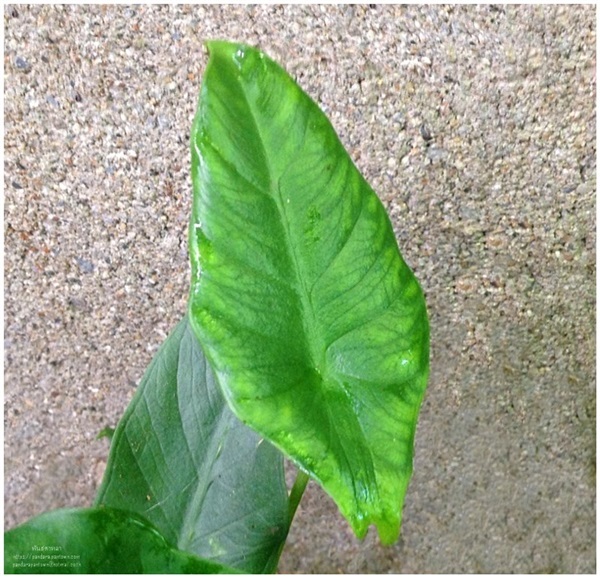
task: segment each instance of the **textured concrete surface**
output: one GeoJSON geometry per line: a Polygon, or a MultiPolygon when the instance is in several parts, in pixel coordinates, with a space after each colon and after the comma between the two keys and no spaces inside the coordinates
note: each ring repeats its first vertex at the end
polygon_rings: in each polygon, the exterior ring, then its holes
{"type": "Polygon", "coordinates": [[[201,41],[217,37],[256,43],[284,65],[327,112],[354,160],[389,208],[403,253],[426,290],[432,329],[432,377],[417,433],[415,471],[406,501],[402,541],[383,549],[372,532],[363,543],[356,540],[328,497],[311,483],[296,519],[280,566],[283,572],[595,572],[595,7],[584,7],[204,6],[17,6],[5,7],[5,522],[7,528],[49,508],[89,505],[102,474],[108,442],[93,439],[103,427],[116,424],[153,353],[185,309],[188,280],[186,232],[190,198],[188,136],[206,56],[201,41]]]}

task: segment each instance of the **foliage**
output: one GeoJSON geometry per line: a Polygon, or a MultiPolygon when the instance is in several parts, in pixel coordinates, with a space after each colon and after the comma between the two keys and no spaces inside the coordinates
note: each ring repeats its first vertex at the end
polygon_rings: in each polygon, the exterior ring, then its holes
{"type": "Polygon", "coordinates": [[[289,455],[330,493],[359,536],[364,536],[370,523],[377,524],[382,540],[389,544],[398,538],[402,503],[412,468],[413,435],[427,377],[428,355],[428,328],[423,296],[415,278],[400,256],[389,218],[377,196],[355,168],[324,114],[281,68],[258,51],[213,41],[192,135],[192,174],[194,189],[190,245],[193,269],[190,308],[191,322],[235,414],[289,455]]]}
{"type": "MultiPolygon", "coordinates": [[[[328,492],[360,538],[375,524],[384,543],[393,543],[399,535],[403,501],[412,470],[413,441],[418,413],[427,382],[429,333],[424,297],[416,279],[400,255],[389,219],[381,202],[353,164],[324,114],[283,69],[255,48],[225,42],[209,42],[209,57],[192,132],[192,175],[194,195],[190,232],[192,272],[189,311],[157,353],[113,436],[107,470],[93,509],[61,510],[40,516],[5,534],[5,571],[20,571],[17,562],[37,548],[79,556],[79,572],[250,572],[274,572],[294,513],[309,476],[328,492]],[[288,497],[283,475],[283,454],[300,466],[297,482],[288,497]]],[[[50,563],[39,571],[53,572],[50,563]]]]}
{"type": "Polygon", "coordinates": [[[130,512],[106,508],[94,509],[66,509],[45,513],[6,533],[5,538],[5,570],[6,574],[57,573],[65,574],[72,573],[142,573],[179,574],[186,573],[205,574],[236,573],[234,569],[201,559],[193,555],[173,549],[160,533],[143,518],[130,512]]]}
{"type": "Polygon", "coordinates": [[[229,409],[185,317],[173,330],[148,368],[114,435],[106,471],[95,505],[124,509],[140,514],[158,528],[168,541],[182,550],[253,573],[275,571],[279,551],[288,532],[287,499],[282,456],[274,447],[237,419],[229,409]]]}

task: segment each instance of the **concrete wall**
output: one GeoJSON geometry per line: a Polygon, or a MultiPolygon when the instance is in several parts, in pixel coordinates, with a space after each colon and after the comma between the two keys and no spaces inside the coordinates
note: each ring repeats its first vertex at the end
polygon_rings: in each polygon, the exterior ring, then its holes
{"type": "Polygon", "coordinates": [[[328,497],[311,483],[295,520],[281,566],[284,572],[446,572],[595,572],[595,8],[591,6],[427,6],[166,6],[20,6],[5,6],[5,523],[8,528],[50,508],[90,505],[104,468],[109,444],[94,437],[104,426],[115,425],[153,353],[185,310],[188,285],[187,226],[190,198],[188,136],[206,56],[201,42],[217,37],[257,44],[284,65],[327,113],[354,160],[389,209],[402,252],[425,288],[431,320],[431,378],[417,433],[415,472],[406,500],[402,540],[394,547],[382,548],[373,532],[362,543],[356,540],[328,497]]]}

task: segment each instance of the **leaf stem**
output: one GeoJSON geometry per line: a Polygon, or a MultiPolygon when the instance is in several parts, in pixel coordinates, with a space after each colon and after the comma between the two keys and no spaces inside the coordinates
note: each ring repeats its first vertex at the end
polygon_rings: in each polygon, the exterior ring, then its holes
{"type": "Polygon", "coordinates": [[[309,475],[301,469],[299,470],[289,496],[289,519],[290,525],[309,480],[309,475]]]}

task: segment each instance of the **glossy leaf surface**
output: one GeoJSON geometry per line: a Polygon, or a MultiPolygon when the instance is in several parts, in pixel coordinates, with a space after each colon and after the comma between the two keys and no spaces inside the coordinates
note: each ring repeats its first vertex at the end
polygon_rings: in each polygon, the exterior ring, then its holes
{"type": "Polygon", "coordinates": [[[71,574],[139,574],[143,573],[162,574],[211,574],[236,573],[233,569],[177,550],[171,546],[157,530],[140,516],[119,510],[99,508],[95,509],[74,509],[58,510],[43,514],[10,531],[5,534],[5,574],[37,574],[46,573],[71,574]]]}
{"type": "Polygon", "coordinates": [[[252,573],[275,572],[280,549],[288,531],[287,494],[283,472],[283,458],[279,451],[238,420],[228,407],[186,318],[172,332],[156,355],[143,378],[113,437],[106,473],[95,504],[136,511],[156,526],[168,540],[182,550],[252,573]]]}
{"type": "Polygon", "coordinates": [[[323,112],[278,65],[254,48],[222,42],[209,42],[210,53],[192,133],[193,214],[190,229],[190,249],[193,273],[190,307],[192,323],[234,412],[275,444],[324,486],[361,538],[370,524],[376,524],[383,542],[390,543],[398,538],[402,504],[412,470],[413,438],[428,371],[428,325],[423,292],[399,252],[392,226],[380,201],[353,164],[323,112]]]}

